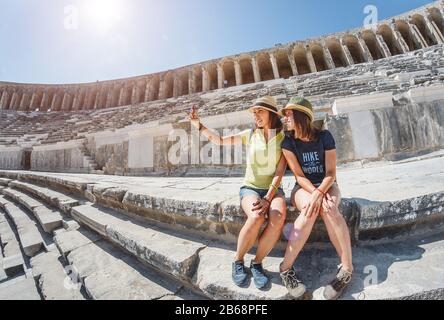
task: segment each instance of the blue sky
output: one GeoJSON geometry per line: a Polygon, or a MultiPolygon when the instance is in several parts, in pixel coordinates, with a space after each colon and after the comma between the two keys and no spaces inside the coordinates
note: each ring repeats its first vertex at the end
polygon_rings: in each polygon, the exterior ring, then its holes
{"type": "Polygon", "coordinates": [[[122,78],[166,70],[224,56],[271,47],[278,43],[285,43],[362,26],[365,18],[364,7],[370,4],[377,6],[379,20],[405,12],[431,2],[430,0],[313,0],[309,1],[289,0],[226,0],[222,1],[202,0],[2,0],[0,12],[0,81],[35,83],[73,83],[122,78]]]}

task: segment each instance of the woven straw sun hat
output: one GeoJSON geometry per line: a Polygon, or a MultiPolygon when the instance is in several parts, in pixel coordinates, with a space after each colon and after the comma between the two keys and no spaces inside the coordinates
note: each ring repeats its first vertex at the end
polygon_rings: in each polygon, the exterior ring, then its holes
{"type": "Polygon", "coordinates": [[[289,102],[279,113],[281,117],[283,117],[285,113],[286,110],[296,110],[301,112],[305,114],[309,117],[312,122],[314,121],[314,117],[313,108],[311,102],[304,98],[300,97],[292,97],[289,102]]]}
{"type": "Polygon", "coordinates": [[[249,111],[252,112],[257,109],[264,109],[268,111],[272,112],[280,116],[280,115],[277,108],[277,102],[275,98],[270,96],[266,96],[258,99],[254,101],[253,105],[250,107],[249,111]]]}

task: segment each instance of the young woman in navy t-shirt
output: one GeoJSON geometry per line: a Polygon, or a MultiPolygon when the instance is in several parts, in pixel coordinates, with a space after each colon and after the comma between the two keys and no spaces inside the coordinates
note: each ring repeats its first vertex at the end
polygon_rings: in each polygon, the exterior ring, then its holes
{"type": "Polygon", "coordinates": [[[315,129],[313,125],[314,117],[312,105],[309,101],[303,98],[296,97],[291,99],[288,105],[281,111],[287,130],[292,132],[284,140],[282,144],[283,153],[289,166],[296,178],[296,184],[291,197],[292,203],[301,213],[295,222],[294,226],[289,235],[289,240],[284,260],[281,265],[280,273],[284,283],[291,294],[298,296],[305,291],[305,287],[295,274],[294,263],[307,240],[318,216],[322,218],[326,226],[330,238],[340,258],[341,263],[335,278],[324,290],[324,297],[329,300],[340,298],[351,279],[353,270],[351,244],[349,232],[346,222],[338,208],[341,200],[341,194],[336,179],[336,151],[335,140],[329,131],[315,129]]]}

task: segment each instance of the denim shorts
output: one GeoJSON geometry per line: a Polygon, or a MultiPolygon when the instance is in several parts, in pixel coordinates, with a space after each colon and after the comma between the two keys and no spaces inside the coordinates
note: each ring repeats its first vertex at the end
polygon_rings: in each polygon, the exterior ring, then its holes
{"type": "MultiPolygon", "coordinates": [[[[246,186],[242,186],[239,193],[240,198],[241,202],[243,198],[248,195],[252,195],[257,197],[261,199],[266,196],[269,190],[270,189],[259,189],[246,186]]],[[[282,188],[278,188],[278,190],[275,195],[275,197],[280,196],[284,196],[285,198],[285,194],[282,188]]]]}

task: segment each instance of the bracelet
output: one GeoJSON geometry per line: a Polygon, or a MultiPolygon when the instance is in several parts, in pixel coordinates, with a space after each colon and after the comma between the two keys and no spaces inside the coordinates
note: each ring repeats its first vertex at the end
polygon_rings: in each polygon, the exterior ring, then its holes
{"type": "Polygon", "coordinates": [[[276,185],[271,184],[270,187],[274,188],[276,191],[277,192],[278,191],[278,187],[274,186],[276,185]]]}
{"type": "Polygon", "coordinates": [[[268,204],[270,205],[268,206],[271,206],[271,202],[267,199],[265,197],[261,199],[265,200],[268,204]]]}
{"type": "Polygon", "coordinates": [[[326,194],[327,193],[325,193],[321,190],[319,188],[315,189],[322,193],[325,198],[326,194]]]}

